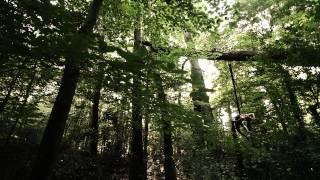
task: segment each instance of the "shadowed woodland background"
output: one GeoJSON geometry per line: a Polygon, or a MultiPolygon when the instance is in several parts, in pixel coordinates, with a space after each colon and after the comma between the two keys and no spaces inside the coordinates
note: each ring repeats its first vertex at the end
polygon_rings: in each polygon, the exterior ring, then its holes
{"type": "Polygon", "coordinates": [[[223,179],[320,179],[320,67],[320,2],[316,0],[177,0],[123,0],[119,1],[101,0],[0,0],[0,179],[61,180],[95,180],[128,179],[132,180],[155,179],[193,179],[198,180],[223,179]],[[247,132],[242,128],[242,135],[233,128],[232,121],[238,113],[254,113],[256,117],[252,122],[252,131],[247,132]]]}

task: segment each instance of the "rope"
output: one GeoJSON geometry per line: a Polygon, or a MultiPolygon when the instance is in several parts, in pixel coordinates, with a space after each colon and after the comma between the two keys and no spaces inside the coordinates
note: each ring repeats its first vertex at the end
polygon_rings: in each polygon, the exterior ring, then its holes
{"type": "Polygon", "coordinates": [[[229,61],[228,65],[232,81],[234,94],[237,108],[239,115],[241,114],[240,105],[237,93],[236,84],[233,71],[231,63],[229,61]]]}

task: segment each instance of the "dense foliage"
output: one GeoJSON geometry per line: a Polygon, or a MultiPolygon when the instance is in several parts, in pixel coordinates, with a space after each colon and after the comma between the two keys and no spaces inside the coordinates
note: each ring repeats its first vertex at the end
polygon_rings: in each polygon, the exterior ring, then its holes
{"type": "Polygon", "coordinates": [[[311,179],[320,179],[320,67],[320,3],[316,0],[223,0],[208,1],[204,0],[123,0],[119,1],[103,0],[2,0],[0,7],[0,179],[133,179],[311,179]],[[247,131],[241,126],[242,134],[234,128],[235,118],[239,113],[254,113],[256,118],[252,122],[252,131],[247,131]]]}

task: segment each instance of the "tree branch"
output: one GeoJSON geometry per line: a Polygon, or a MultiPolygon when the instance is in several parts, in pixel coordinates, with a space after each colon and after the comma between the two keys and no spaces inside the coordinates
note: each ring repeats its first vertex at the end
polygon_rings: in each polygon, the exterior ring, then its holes
{"type": "Polygon", "coordinates": [[[214,53],[208,56],[207,59],[212,60],[218,60],[237,61],[246,61],[251,60],[255,61],[256,59],[253,58],[257,57],[263,57],[272,60],[279,61],[287,59],[287,54],[283,52],[279,52],[270,54],[266,53],[250,51],[231,51],[233,52],[214,53]]]}

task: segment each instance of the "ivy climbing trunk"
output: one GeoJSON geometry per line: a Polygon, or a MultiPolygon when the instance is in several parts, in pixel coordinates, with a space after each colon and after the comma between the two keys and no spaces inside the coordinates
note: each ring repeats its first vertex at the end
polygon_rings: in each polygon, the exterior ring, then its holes
{"type": "MultiPolygon", "coordinates": [[[[80,61],[75,54],[73,54],[66,58],[65,68],[63,74],[59,91],[53,106],[49,119],[42,138],[37,156],[31,172],[30,179],[33,180],[44,180],[49,179],[51,173],[54,167],[58,151],[63,134],[66,122],[70,109],[78,80],[80,73],[80,61]]],[[[96,23],[98,17],[99,9],[101,8],[103,0],[94,0],[91,5],[86,19],[84,23],[79,30],[78,36],[85,38],[91,33],[96,23]]],[[[87,45],[85,46],[81,46],[75,53],[81,54],[87,50],[87,45]]]]}
{"type": "Polygon", "coordinates": [[[202,72],[201,68],[200,68],[198,60],[190,58],[191,70],[192,94],[190,95],[192,99],[194,108],[195,111],[200,113],[203,119],[204,119],[203,122],[198,122],[200,127],[200,134],[201,142],[205,147],[207,143],[207,137],[206,131],[203,127],[204,124],[207,128],[208,127],[212,124],[214,118],[213,117],[212,110],[209,103],[209,98],[207,94],[206,93],[206,89],[202,72]]]}
{"type": "MultiPolygon", "coordinates": [[[[129,174],[129,179],[132,180],[142,180],[146,179],[145,169],[146,167],[144,159],[143,143],[142,132],[142,104],[141,100],[142,94],[142,83],[140,78],[136,75],[133,78],[132,101],[132,138],[130,144],[130,151],[129,174]]],[[[140,26],[139,28],[135,28],[134,33],[134,51],[137,52],[141,46],[141,31],[140,26]]],[[[137,71],[141,71],[140,69],[137,71]]]]}
{"type": "Polygon", "coordinates": [[[166,180],[173,180],[177,179],[176,176],[176,170],[174,161],[172,156],[173,156],[172,134],[172,128],[170,119],[167,118],[167,113],[168,115],[167,108],[167,102],[166,95],[163,88],[162,81],[160,74],[156,74],[155,77],[155,82],[157,86],[158,96],[159,101],[161,102],[160,107],[160,112],[162,125],[163,141],[163,146],[165,161],[164,163],[165,177],[166,180]]]}
{"type": "Polygon", "coordinates": [[[195,111],[200,112],[204,115],[204,124],[206,125],[210,125],[213,121],[213,117],[212,110],[209,103],[209,97],[206,93],[206,89],[203,76],[202,71],[199,65],[199,63],[197,59],[190,59],[191,69],[192,92],[191,96],[193,101],[195,111]]]}

